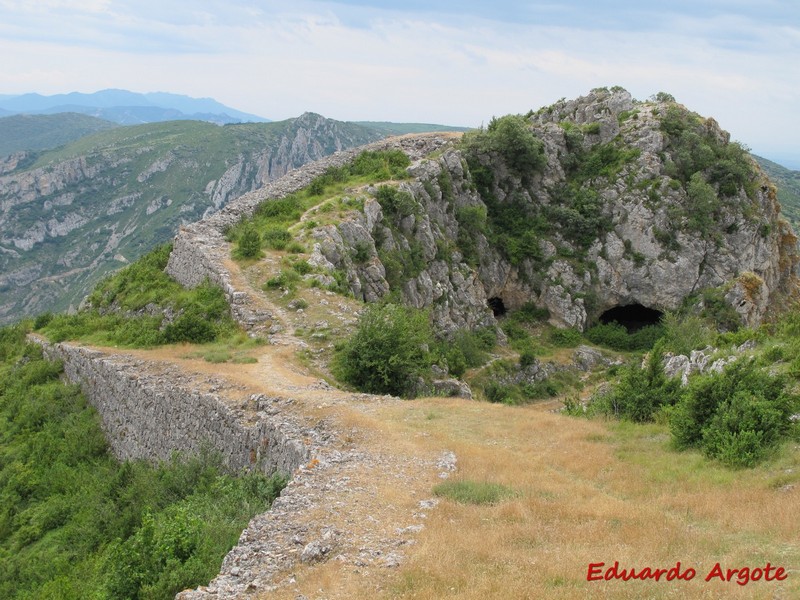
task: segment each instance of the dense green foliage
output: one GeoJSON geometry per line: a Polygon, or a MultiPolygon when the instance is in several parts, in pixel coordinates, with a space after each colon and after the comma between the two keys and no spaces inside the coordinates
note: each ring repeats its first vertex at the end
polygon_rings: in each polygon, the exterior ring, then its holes
{"type": "Polygon", "coordinates": [[[525,180],[529,180],[532,175],[544,167],[546,160],[544,153],[544,145],[533,133],[527,120],[522,115],[508,115],[492,119],[486,129],[468,133],[463,136],[463,143],[469,160],[471,164],[479,161],[481,155],[493,155],[501,158],[509,169],[518,176],[525,180]]]}
{"type": "Polygon", "coordinates": [[[170,599],[180,590],[206,583],[217,574],[223,556],[236,542],[243,528],[254,514],[266,510],[286,480],[253,473],[236,478],[221,473],[218,460],[211,455],[173,461],[156,467],[144,462],[118,463],[109,453],[97,416],[76,387],[61,383],[61,365],[43,360],[39,347],[24,342],[25,330],[20,326],[0,330],[0,597],[7,599],[45,600],[121,599],[170,599]]]}
{"type": "Polygon", "coordinates": [[[653,420],[656,414],[662,407],[673,406],[680,398],[680,380],[676,378],[668,379],[664,374],[661,362],[663,356],[659,348],[650,353],[644,368],[635,361],[623,369],[618,384],[606,393],[599,396],[592,404],[592,411],[636,422],[644,422],[653,420]]]}
{"type": "Polygon", "coordinates": [[[722,373],[694,377],[671,415],[670,426],[677,448],[699,447],[707,456],[718,459],[728,465],[750,467],[766,457],[790,432],[793,426],[790,417],[799,408],[798,397],[788,392],[786,378],[772,375],[758,367],[753,361],[741,360],[731,365],[722,373]]]}
{"type": "Polygon", "coordinates": [[[226,298],[219,287],[206,283],[191,289],[185,289],[164,272],[172,245],[164,245],[157,248],[122,270],[100,282],[89,297],[90,308],[71,315],[65,314],[47,315],[36,320],[39,329],[53,341],[83,338],[100,343],[129,346],[150,346],[168,343],[187,342],[200,343],[211,342],[236,330],[230,315],[226,298]],[[159,311],[168,307],[177,316],[172,322],[165,324],[159,311]],[[147,307],[156,308],[158,316],[148,315],[147,307]]]}
{"type": "Polygon", "coordinates": [[[690,202],[682,211],[671,215],[690,231],[695,231],[712,240],[717,234],[718,223],[725,211],[731,209],[749,215],[753,212],[749,201],[739,201],[738,194],[743,189],[749,199],[754,197],[757,178],[756,166],[746,150],[738,143],[730,142],[715,135],[713,128],[697,115],[677,105],[670,105],[661,118],[661,130],[666,134],[667,150],[665,161],[667,174],[684,186],[690,202]]]}
{"type": "MultiPolygon", "coordinates": [[[[791,391],[788,376],[799,376],[800,370],[780,366],[797,350],[798,317],[792,312],[776,325],[770,337],[764,339],[764,332],[743,330],[717,334],[706,320],[697,315],[665,314],[661,324],[662,334],[643,367],[637,358],[620,371],[617,383],[595,396],[588,408],[589,414],[602,414],[636,422],[657,420],[669,422],[675,447],[679,449],[696,448],[709,457],[733,467],[751,467],[771,454],[784,439],[798,433],[798,427],[792,417],[800,408],[800,398],[791,391]],[[682,388],[678,377],[669,379],[664,376],[662,354],[666,350],[687,355],[693,350],[713,344],[717,346],[737,345],[754,338],[770,340],[770,347],[761,353],[758,360],[741,357],[722,371],[690,377],[688,386],[682,388]]],[[[568,412],[582,414],[574,405],[568,412]]]]}
{"type": "Polygon", "coordinates": [[[495,330],[489,326],[475,331],[461,330],[455,333],[450,340],[439,341],[433,352],[444,360],[440,361],[447,366],[450,374],[456,377],[461,377],[467,369],[479,367],[486,363],[489,358],[488,352],[493,349],[497,342],[497,335],[495,330]]]}
{"type": "Polygon", "coordinates": [[[337,351],[333,366],[334,373],[341,380],[364,392],[383,394],[409,395],[418,378],[426,374],[430,366],[429,347],[433,340],[428,315],[423,311],[396,304],[376,304],[367,308],[360,318],[356,331],[337,351]]]}
{"type": "Polygon", "coordinates": [[[622,351],[638,351],[649,350],[664,333],[664,328],[661,324],[649,325],[635,331],[630,332],[623,326],[615,322],[597,324],[589,328],[585,334],[586,338],[594,344],[605,346],[612,349],[622,351]]]}

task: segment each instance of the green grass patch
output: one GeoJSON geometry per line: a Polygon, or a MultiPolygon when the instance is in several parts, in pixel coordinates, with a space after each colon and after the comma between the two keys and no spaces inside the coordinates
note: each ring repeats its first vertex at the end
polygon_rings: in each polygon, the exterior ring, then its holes
{"type": "Polygon", "coordinates": [[[435,495],[449,499],[462,504],[488,505],[495,504],[513,498],[518,495],[516,491],[506,486],[496,483],[467,480],[452,480],[437,485],[432,489],[435,495]]]}
{"type": "Polygon", "coordinates": [[[207,282],[192,289],[185,289],[164,272],[172,245],[164,245],[157,248],[130,265],[100,282],[89,296],[90,307],[75,314],[41,315],[34,321],[35,328],[53,342],[80,340],[100,345],[113,345],[131,347],[148,347],[179,342],[204,343],[211,342],[234,334],[238,329],[231,317],[227,301],[221,288],[207,282]],[[165,323],[163,314],[167,310],[175,315],[171,322],[165,323]]]}

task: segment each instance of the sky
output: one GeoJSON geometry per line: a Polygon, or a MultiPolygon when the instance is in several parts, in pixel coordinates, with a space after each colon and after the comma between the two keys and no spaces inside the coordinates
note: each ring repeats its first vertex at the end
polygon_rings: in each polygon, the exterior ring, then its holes
{"type": "Polygon", "coordinates": [[[340,120],[371,120],[479,126],[497,115],[520,113],[588,93],[593,88],[620,85],[641,101],[662,90],[702,116],[712,116],[738,141],[763,156],[800,170],[800,3],[795,0],[646,0],[486,1],[403,0],[285,1],[259,0],[0,0],[0,94],[91,92],[109,88],[210,97],[239,110],[280,121],[310,110],[340,120]]]}

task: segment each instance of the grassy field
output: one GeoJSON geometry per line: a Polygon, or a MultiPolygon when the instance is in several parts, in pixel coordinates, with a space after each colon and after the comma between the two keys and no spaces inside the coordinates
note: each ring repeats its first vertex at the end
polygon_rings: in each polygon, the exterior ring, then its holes
{"type": "Polygon", "coordinates": [[[371,423],[388,438],[395,437],[453,450],[459,459],[455,480],[496,483],[515,492],[494,504],[465,504],[444,498],[432,512],[413,547],[407,549],[408,561],[380,578],[342,571],[335,563],[296,570],[297,586],[263,597],[288,599],[301,592],[312,598],[464,598],[468,599],[505,598],[800,598],[800,525],[797,519],[800,446],[789,443],[776,458],[756,469],[736,471],[718,466],[694,452],[677,453],[670,449],[668,429],[659,425],[637,425],[570,418],[553,412],[556,402],[513,408],[459,399],[422,399],[378,411],[371,423]],[[586,581],[590,564],[605,563],[600,572],[619,561],[619,569],[672,568],[679,562],[685,577],[689,567],[697,572],[691,580],[629,581],[586,581]],[[784,581],[751,581],[741,586],[738,572],[728,581],[704,581],[719,561],[723,574],[729,569],[772,567],[772,579],[780,566],[787,572],[784,581]]]}

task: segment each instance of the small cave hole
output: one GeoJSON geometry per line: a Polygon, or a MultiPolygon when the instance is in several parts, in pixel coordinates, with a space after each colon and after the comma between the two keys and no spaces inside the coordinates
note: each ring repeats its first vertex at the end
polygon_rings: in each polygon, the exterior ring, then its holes
{"type": "Polygon", "coordinates": [[[599,318],[600,322],[605,324],[613,322],[616,322],[625,327],[629,333],[635,332],[646,326],[658,324],[664,314],[661,311],[646,307],[640,304],[632,304],[624,306],[616,306],[604,312],[599,318]]]}
{"type": "Polygon", "coordinates": [[[507,310],[501,297],[493,297],[488,299],[487,304],[492,311],[495,317],[499,317],[505,315],[507,310]]]}

